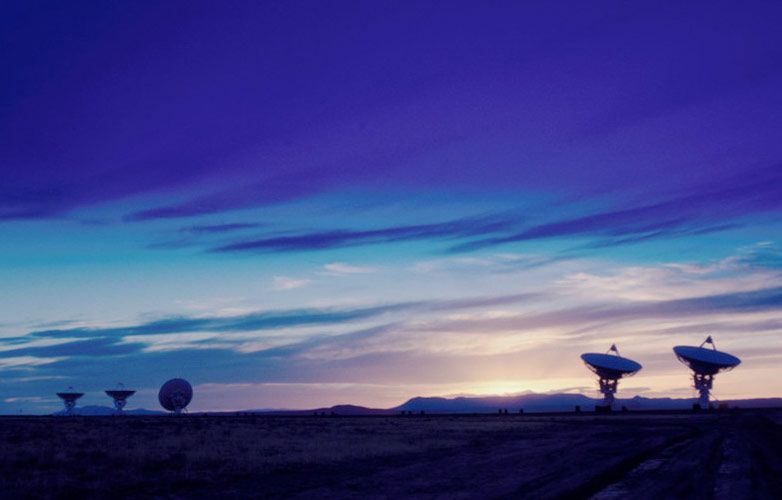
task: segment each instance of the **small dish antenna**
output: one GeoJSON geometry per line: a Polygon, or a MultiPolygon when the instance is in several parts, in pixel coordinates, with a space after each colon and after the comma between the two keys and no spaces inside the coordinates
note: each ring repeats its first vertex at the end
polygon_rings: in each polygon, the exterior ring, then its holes
{"type": "Polygon", "coordinates": [[[62,399],[65,407],[65,415],[72,416],[76,403],[76,401],[84,395],[84,393],[74,391],[73,387],[69,386],[66,391],[56,393],[59,398],[62,399]]]}
{"type": "Polygon", "coordinates": [[[106,390],[105,393],[113,399],[115,410],[115,414],[122,415],[124,407],[126,406],[127,400],[130,396],[134,395],[136,391],[134,390],[128,390],[122,383],[118,383],[115,389],[106,390]]]}
{"type": "Polygon", "coordinates": [[[179,378],[174,378],[164,383],[159,392],[159,401],[162,407],[167,410],[174,413],[174,415],[180,415],[192,399],[193,393],[192,386],[186,380],[179,378]]]}
{"type": "Polygon", "coordinates": [[[599,379],[600,392],[604,395],[603,404],[609,408],[613,403],[619,379],[631,376],[638,372],[642,367],[639,363],[627,358],[621,357],[615,344],[612,345],[606,353],[586,353],[581,355],[581,358],[589,369],[597,375],[599,379]]]}
{"type": "Polygon", "coordinates": [[[718,373],[731,370],[741,363],[740,359],[728,353],[718,351],[712,337],[708,336],[700,346],[677,346],[672,349],[679,361],[688,366],[693,373],[694,386],[699,392],[699,401],[700,407],[705,409],[709,407],[709,398],[714,378],[718,373]],[[704,347],[708,343],[710,348],[704,347]]]}

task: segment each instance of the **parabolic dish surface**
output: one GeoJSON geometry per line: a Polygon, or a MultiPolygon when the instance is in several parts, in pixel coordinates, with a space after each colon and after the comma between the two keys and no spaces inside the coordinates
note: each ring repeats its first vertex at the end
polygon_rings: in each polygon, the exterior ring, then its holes
{"type": "Polygon", "coordinates": [[[192,386],[185,380],[180,378],[176,378],[168,381],[162,386],[159,392],[159,401],[162,407],[169,411],[173,411],[185,408],[191,401],[193,394],[192,386]]]}
{"type": "Polygon", "coordinates": [[[581,355],[582,360],[596,373],[601,376],[617,378],[632,375],[643,367],[638,363],[630,359],[618,356],[601,353],[586,353],[581,355]]]}
{"type": "Polygon", "coordinates": [[[61,393],[57,393],[57,396],[64,399],[77,399],[83,396],[84,394],[85,393],[67,392],[59,392],[61,393]]]}
{"type": "Polygon", "coordinates": [[[126,398],[132,396],[137,391],[133,390],[106,390],[105,393],[111,397],[115,397],[126,398]]]}
{"type": "Polygon", "coordinates": [[[731,369],[741,363],[740,359],[727,353],[707,348],[692,346],[677,346],[672,349],[678,358],[696,372],[707,374],[713,374],[721,371],[731,369]]]}

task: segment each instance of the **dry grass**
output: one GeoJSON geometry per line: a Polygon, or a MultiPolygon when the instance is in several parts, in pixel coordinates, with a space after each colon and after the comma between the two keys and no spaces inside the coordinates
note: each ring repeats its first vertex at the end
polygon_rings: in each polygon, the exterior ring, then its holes
{"type": "MultiPolygon", "coordinates": [[[[416,454],[462,446],[487,433],[496,433],[518,428],[518,422],[491,418],[480,422],[438,418],[334,418],[198,417],[171,418],[159,417],[126,417],[118,418],[86,417],[42,418],[4,418],[0,427],[0,466],[3,472],[0,486],[5,493],[12,491],[35,497],[73,493],[79,496],[93,494],[97,496],[122,491],[138,493],[175,491],[266,475],[284,469],[295,470],[315,465],[322,466],[393,456],[416,454]]],[[[546,424],[525,424],[529,429],[546,424]]]]}
{"type": "Polygon", "coordinates": [[[616,417],[595,419],[588,417],[552,418],[484,416],[466,417],[222,417],[59,417],[0,418],[0,488],[3,497],[24,498],[60,497],[99,498],[110,496],[239,497],[260,494],[276,496],[363,496],[367,494],[473,496],[477,494],[514,494],[522,487],[540,497],[555,496],[586,483],[627,459],[627,450],[650,450],[693,433],[688,419],[672,418],[657,420],[616,417]]]}
{"type": "Polygon", "coordinates": [[[2,480],[4,488],[42,486],[44,491],[50,487],[78,482],[107,482],[111,474],[117,483],[128,484],[144,481],[143,475],[164,473],[179,480],[209,481],[217,477],[264,473],[278,468],[322,464],[328,465],[351,460],[421,452],[462,445],[470,435],[512,427],[510,422],[488,422],[472,430],[457,420],[433,419],[365,418],[289,418],[205,417],[166,418],[126,417],[120,418],[71,417],[67,418],[4,418],[0,433],[0,463],[4,471],[2,480]]]}

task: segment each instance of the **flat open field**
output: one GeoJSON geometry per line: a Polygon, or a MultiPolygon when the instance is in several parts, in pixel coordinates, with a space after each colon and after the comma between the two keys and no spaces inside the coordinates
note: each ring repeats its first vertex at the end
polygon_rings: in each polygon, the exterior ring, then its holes
{"type": "Polygon", "coordinates": [[[782,419],[777,412],[746,412],[652,415],[648,414],[547,416],[518,415],[378,417],[120,417],[0,417],[0,494],[3,498],[46,497],[101,498],[111,496],[186,498],[282,497],[337,498],[469,498],[502,497],[554,498],[782,498],[782,419]]]}

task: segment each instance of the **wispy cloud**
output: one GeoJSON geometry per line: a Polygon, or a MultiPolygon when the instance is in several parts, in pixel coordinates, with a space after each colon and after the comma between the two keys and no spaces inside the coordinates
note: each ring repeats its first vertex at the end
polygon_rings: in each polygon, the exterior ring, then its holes
{"type": "Polygon", "coordinates": [[[222,253],[249,252],[282,252],[307,251],[363,245],[422,240],[467,238],[505,232],[516,223],[508,218],[484,217],[457,219],[440,223],[396,226],[364,230],[336,230],[280,236],[271,236],[240,241],[212,248],[211,252],[222,253]]]}
{"type": "Polygon", "coordinates": [[[61,359],[75,356],[87,358],[102,356],[121,356],[136,353],[141,346],[118,342],[117,338],[95,335],[95,336],[79,338],[75,337],[66,342],[43,346],[17,344],[12,352],[14,356],[24,355],[33,357],[37,359],[48,359],[52,358],[61,359]]]}
{"type": "Polygon", "coordinates": [[[449,273],[458,272],[464,274],[492,273],[491,274],[514,272],[522,270],[529,270],[572,259],[571,257],[555,257],[533,254],[500,253],[491,255],[473,256],[466,256],[462,255],[423,260],[414,263],[410,268],[412,272],[420,274],[443,273],[449,273]]]}
{"type": "Polygon", "coordinates": [[[768,241],[764,241],[756,244],[740,248],[738,254],[731,258],[726,259],[725,264],[744,265],[748,266],[772,268],[782,268],[782,250],[774,242],[768,241]]]}
{"type": "Polygon", "coordinates": [[[567,218],[537,225],[511,235],[494,237],[453,246],[454,251],[466,251],[509,243],[551,238],[574,237],[599,238],[597,246],[626,244],[659,238],[702,234],[738,227],[740,218],[747,215],[782,210],[782,169],[776,166],[751,170],[717,185],[711,185],[692,190],[683,195],[662,201],[567,218]]]}
{"type": "Polygon", "coordinates": [[[332,263],[324,264],[324,270],[326,274],[335,275],[371,274],[377,272],[377,268],[369,266],[357,266],[342,262],[336,262],[332,263]]]}
{"type": "Polygon", "coordinates": [[[24,396],[22,397],[12,397],[3,399],[3,402],[8,403],[30,402],[34,403],[43,402],[50,402],[54,400],[50,398],[43,398],[39,396],[24,396]]]}
{"type": "Polygon", "coordinates": [[[257,228],[261,226],[261,224],[255,223],[226,223],[222,224],[217,224],[195,225],[180,228],[180,232],[198,234],[219,234],[257,228]]]}
{"type": "Polygon", "coordinates": [[[260,206],[276,204],[294,200],[320,191],[323,184],[318,182],[321,177],[333,176],[333,172],[290,173],[282,173],[257,182],[198,197],[183,203],[158,207],[135,212],[127,216],[125,220],[136,221],[190,217],[224,212],[250,206],[260,206]]]}
{"type": "Polygon", "coordinates": [[[365,356],[371,353],[409,353],[416,355],[501,355],[539,347],[548,342],[577,339],[587,334],[590,338],[616,329],[625,322],[664,321],[670,335],[676,323],[683,325],[692,319],[702,320],[716,315],[733,314],[736,319],[746,316],[740,323],[757,332],[771,332],[779,328],[779,320],[756,315],[782,311],[782,288],[773,287],[737,293],[726,293],[667,300],[632,300],[621,303],[594,302],[567,307],[560,304],[563,297],[532,293],[490,297],[404,303],[349,310],[306,310],[259,313],[226,318],[176,318],[118,328],[75,329],[33,332],[6,347],[9,357],[3,358],[5,369],[28,368],[74,358],[102,358],[193,350],[230,351],[237,355],[263,352],[281,359],[337,360],[365,356]],[[24,339],[67,337],[74,341],[45,346],[25,345],[24,339]],[[296,332],[290,328],[340,326],[339,330],[326,334],[322,329],[296,332]],[[351,324],[369,324],[365,327],[350,331],[351,324]],[[287,330],[282,336],[272,330],[287,330]],[[548,296],[554,303],[540,301],[548,296]],[[525,304],[525,313],[517,308],[525,304]]]}
{"type": "Polygon", "coordinates": [[[144,351],[147,344],[161,345],[164,350],[187,349],[229,349],[241,352],[254,352],[259,344],[269,347],[317,339],[323,335],[305,331],[282,342],[279,335],[260,336],[259,332],[275,330],[289,334],[292,328],[300,329],[308,327],[344,326],[369,320],[380,321],[394,314],[422,314],[539,301],[543,294],[526,293],[521,294],[461,299],[395,303],[377,306],[351,309],[309,309],[266,312],[229,316],[197,317],[178,317],[120,327],[89,328],[85,327],[57,330],[35,331],[21,337],[5,339],[0,344],[8,359],[31,363],[46,357],[68,357],[123,356],[144,351]],[[228,335],[250,332],[254,335],[228,335]]]}
{"type": "Polygon", "coordinates": [[[104,328],[82,328],[34,331],[28,334],[33,337],[55,338],[60,337],[80,338],[101,337],[118,337],[134,335],[155,335],[159,334],[208,331],[213,332],[242,332],[284,328],[296,326],[337,324],[374,317],[390,312],[417,307],[420,303],[398,303],[387,305],[350,309],[297,309],[254,313],[232,316],[203,316],[195,317],[181,316],[128,326],[104,328]]]}
{"type": "Polygon", "coordinates": [[[290,290],[305,287],[312,282],[310,279],[300,278],[295,278],[283,276],[273,276],[273,288],[276,290],[290,290]]]}
{"type": "Polygon", "coordinates": [[[15,356],[11,357],[6,357],[0,358],[0,370],[29,370],[35,367],[55,363],[64,358],[48,357],[22,356],[15,356]]]}
{"type": "Polygon", "coordinates": [[[414,359],[422,356],[455,357],[503,357],[517,355],[524,351],[539,351],[548,348],[553,357],[557,346],[567,345],[568,351],[599,341],[625,338],[628,323],[636,330],[632,338],[660,338],[665,343],[669,337],[709,331],[709,326],[718,325],[715,331],[735,337],[738,333],[773,334],[780,331],[779,319],[764,319],[764,315],[777,314],[782,310],[782,288],[772,288],[743,293],[714,295],[663,301],[636,301],[615,305],[598,303],[553,309],[548,311],[497,315],[469,315],[415,320],[357,331],[351,334],[324,338],[302,350],[301,355],[307,359],[330,360],[346,360],[374,355],[385,356],[400,352],[414,359]]]}
{"type": "MultiPolygon", "coordinates": [[[[519,229],[530,218],[505,212],[488,216],[459,218],[443,222],[364,229],[346,228],[306,232],[282,231],[261,236],[228,240],[207,250],[213,253],[258,253],[315,251],[356,246],[430,240],[455,241],[447,251],[454,253],[467,252],[511,243],[558,238],[582,238],[585,242],[570,250],[570,254],[607,247],[634,244],[664,238],[690,237],[739,228],[748,223],[746,217],[772,213],[782,210],[782,175],[776,166],[749,170],[744,174],[708,184],[674,195],[650,193],[645,197],[646,203],[636,203],[583,216],[583,199],[578,206],[563,206],[558,210],[577,214],[519,229]]],[[[228,224],[209,226],[191,226],[191,232],[221,234],[253,228],[251,224],[228,224]]],[[[552,255],[525,264],[529,266],[540,266],[566,257],[566,253],[558,256],[552,255]]],[[[172,248],[196,245],[194,241],[176,242],[155,245],[172,248]]]]}

